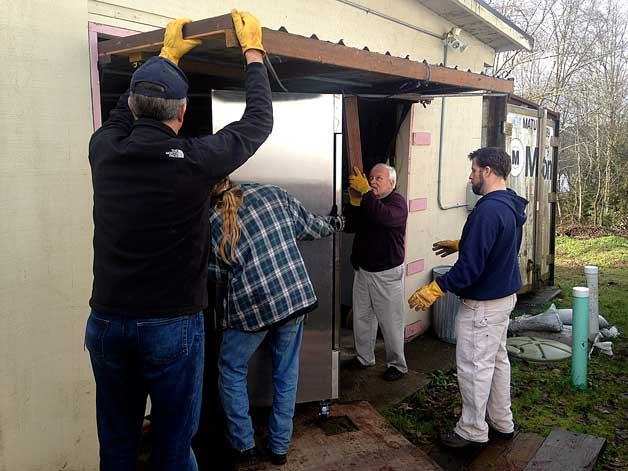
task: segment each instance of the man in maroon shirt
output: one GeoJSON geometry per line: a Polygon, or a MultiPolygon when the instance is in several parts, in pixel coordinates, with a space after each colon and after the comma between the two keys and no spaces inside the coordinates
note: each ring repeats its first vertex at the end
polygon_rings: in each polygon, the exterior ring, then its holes
{"type": "Polygon", "coordinates": [[[378,323],[384,337],[387,368],[383,376],[385,380],[392,381],[399,379],[408,371],[404,354],[404,320],[403,265],[405,253],[405,233],[408,211],[405,198],[394,190],[396,183],[396,172],[393,167],[383,164],[377,164],[371,169],[369,181],[356,167],[355,174],[349,177],[352,209],[348,219],[356,233],[351,254],[351,262],[355,270],[353,290],[353,330],[358,366],[367,367],[375,365],[374,349],[378,323]]]}

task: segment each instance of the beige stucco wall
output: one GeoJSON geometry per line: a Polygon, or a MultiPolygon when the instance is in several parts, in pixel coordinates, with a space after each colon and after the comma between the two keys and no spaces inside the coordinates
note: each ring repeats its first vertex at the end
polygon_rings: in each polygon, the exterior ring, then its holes
{"type": "MultiPolygon", "coordinates": [[[[187,16],[198,19],[227,13],[234,3],[220,0],[211,2],[147,0],[98,2],[73,0],[16,2],[0,1],[0,37],[3,47],[0,101],[0,131],[2,150],[0,161],[0,262],[0,471],[97,470],[97,446],[94,405],[94,387],[87,353],[83,349],[83,336],[91,284],[91,187],[87,158],[87,143],[92,130],[87,22],[92,22],[142,31],[164,26],[171,17],[187,16]]],[[[288,31],[333,41],[343,38],[346,44],[370,49],[437,63],[443,61],[440,41],[332,0],[278,0],[272,1],[239,1],[236,7],[254,12],[267,27],[287,26],[288,31]]],[[[442,215],[435,208],[436,155],[440,105],[436,102],[425,110],[416,106],[413,130],[432,130],[432,147],[412,150],[413,165],[410,177],[410,197],[429,197],[428,210],[410,216],[408,259],[426,257],[426,268],[437,261],[427,251],[433,239],[457,235],[466,215],[465,210],[453,210],[442,215]]],[[[452,26],[425,9],[415,0],[362,1],[365,5],[440,34],[452,26]]],[[[467,148],[475,147],[475,126],[480,127],[480,107],[472,103],[448,123],[449,135],[457,147],[446,150],[446,161],[464,160],[467,148]]],[[[451,55],[449,64],[480,71],[484,62],[492,62],[491,49],[467,37],[471,46],[465,54],[451,55]]],[[[448,173],[447,201],[459,201],[463,196],[463,185],[466,165],[454,165],[448,173]]],[[[421,273],[408,280],[407,293],[426,278],[421,273]]]]}
{"type": "MultiPolygon", "coordinates": [[[[164,26],[172,18],[186,16],[195,20],[224,14],[234,7],[254,13],[266,27],[277,29],[283,25],[291,33],[308,36],[316,34],[319,39],[336,42],[342,39],[346,45],[361,48],[367,45],[371,51],[384,52],[388,51],[393,55],[403,57],[409,54],[412,59],[437,64],[443,62],[443,49],[441,40],[399,25],[387,20],[333,0],[276,0],[244,0],[236,2],[217,0],[212,2],[180,1],[173,2],[144,0],[121,0],[106,2],[88,0],[89,21],[141,31],[164,26]]],[[[416,0],[360,0],[359,4],[437,34],[444,34],[452,28],[453,24],[436,15],[416,0]]],[[[489,47],[463,32],[462,37],[470,46],[463,54],[449,54],[448,66],[457,66],[463,70],[482,71],[484,62],[492,63],[493,50],[489,47]]]]}
{"type": "Polygon", "coordinates": [[[72,469],[94,469],[97,451],[94,417],[94,391],[88,357],[83,350],[83,332],[91,281],[91,187],[85,149],[91,132],[91,109],[87,33],[87,5],[83,2],[52,2],[40,0],[26,2],[0,1],[0,39],[3,45],[0,96],[0,239],[0,411],[0,471],[18,471],[72,469]]]}

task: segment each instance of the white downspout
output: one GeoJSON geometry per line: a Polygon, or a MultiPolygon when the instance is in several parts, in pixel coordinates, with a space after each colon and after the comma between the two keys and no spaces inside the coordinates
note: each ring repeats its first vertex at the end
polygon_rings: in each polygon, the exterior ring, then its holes
{"type": "MultiPolygon", "coordinates": [[[[446,99],[444,96],[441,100],[441,110],[439,138],[438,164],[437,197],[438,206],[442,210],[448,210],[463,207],[467,208],[467,203],[457,203],[453,205],[445,206],[442,201],[442,186],[443,164],[443,158],[445,118],[445,107],[446,99]]],[[[446,68],[447,64],[448,45],[444,43],[444,57],[443,64],[446,68]]]]}

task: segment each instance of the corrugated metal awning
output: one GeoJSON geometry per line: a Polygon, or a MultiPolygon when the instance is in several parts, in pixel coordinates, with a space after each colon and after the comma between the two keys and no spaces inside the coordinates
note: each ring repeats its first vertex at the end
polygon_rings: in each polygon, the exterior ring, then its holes
{"type": "MultiPolygon", "coordinates": [[[[355,48],[291,34],[284,30],[277,31],[263,28],[263,44],[279,78],[290,91],[296,92],[394,95],[398,96],[407,93],[419,94],[452,93],[470,91],[486,91],[504,93],[513,93],[513,81],[412,60],[355,48]]],[[[243,58],[237,41],[230,14],[193,22],[184,27],[184,38],[199,38],[204,42],[183,58],[180,65],[186,73],[224,79],[229,84],[237,85],[244,77],[243,58]]],[[[140,61],[158,53],[162,45],[164,29],[104,41],[99,44],[99,56],[127,56],[130,61],[140,61]]]]}

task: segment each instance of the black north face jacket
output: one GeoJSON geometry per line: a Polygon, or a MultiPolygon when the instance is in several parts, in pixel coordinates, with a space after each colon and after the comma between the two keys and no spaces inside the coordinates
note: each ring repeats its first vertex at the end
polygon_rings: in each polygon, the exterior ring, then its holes
{"type": "Polygon", "coordinates": [[[207,276],[209,228],[208,205],[210,187],[240,166],[255,153],[271,132],[273,123],[271,94],[266,70],[263,64],[253,63],[246,68],[246,109],[241,120],[230,124],[215,134],[197,138],[180,138],[166,124],[150,119],[134,119],[127,105],[127,95],[122,96],[109,118],[90,140],[89,150],[94,196],[94,241],[93,287],[90,307],[99,312],[140,317],[166,317],[198,312],[207,306],[206,280],[207,276]]]}

